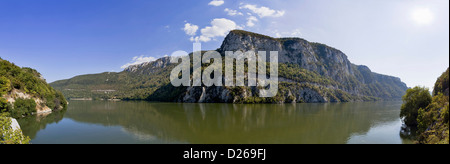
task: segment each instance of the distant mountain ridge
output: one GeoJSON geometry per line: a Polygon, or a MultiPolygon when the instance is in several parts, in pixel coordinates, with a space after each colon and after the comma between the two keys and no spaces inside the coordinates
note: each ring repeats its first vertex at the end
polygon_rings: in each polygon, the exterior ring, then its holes
{"type": "MultiPolygon", "coordinates": [[[[321,43],[312,43],[300,38],[273,38],[250,32],[240,30],[236,30],[231,32],[225,39],[220,49],[222,52],[227,51],[238,51],[236,50],[249,51],[251,50],[256,51],[262,50],[279,51],[279,62],[282,63],[299,65],[302,68],[332,79],[339,83],[358,83],[365,84],[375,89],[377,82],[380,84],[391,83],[393,86],[395,91],[393,96],[387,93],[372,93],[373,96],[384,98],[400,98],[407,87],[405,83],[401,82],[400,78],[373,73],[367,66],[359,66],[351,63],[345,54],[339,50],[321,43]]],[[[361,88],[359,84],[354,87],[340,88],[352,93],[357,94],[361,88]]]]}
{"type": "Polygon", "coordinates": [[[218,51],[223,55],[228,51],[279,51],[279,90],[277,96],[270,98],[258,98],[258,87],[174,87],[170,85],[169,74],[176,65],[169,62],[169,57],[164,57],[152,62],[131,66],[118,73],[106,73],[78,76],[71,79],[58,81],[51,84],[54,88],[61,90],[67,98],[79,98],[110,99],[115,98],[129,100],[139,100],[181,102],[215,102],[238,103],[273,103],[308,102],[336,102],[401,99],[407,88],[400,78],[374,73],[366,66],[352,64],[344,53],[339,50],[320,43],[312,43],[300,38],[273,38],[268,36],[240,30],[233,30],[227,35],[218,51]],[[105,92],[99,93],[98,90],[114,90],[114,92],[105,92]]]}

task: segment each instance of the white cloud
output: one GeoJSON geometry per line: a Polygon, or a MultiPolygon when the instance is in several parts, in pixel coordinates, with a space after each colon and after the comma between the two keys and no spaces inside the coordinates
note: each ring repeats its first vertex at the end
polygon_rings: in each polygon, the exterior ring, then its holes
{"type": "Polygon", "coordinates": [[[156,60],[156,58],[152,57],[146,57],[144,55],[138,56],[133,57],[132,61],[120,67],[123,69],[124,69],[130,66],[134,65],[143,64],[141,63],[151,62],[156,60]]]}
{"type": "Polygon", "coordinates": [[[302,35],[302,33],[301,33],[300,29],[296,29],[289,34],[293,37],[301,37],[302,35]]]}
{"type": "Polygon", "coordinates": [[[208,5],[216,6],[220,6],[224,4],[224,1],[222,0],[215,0],[211,1],[208,5]]]}
{"type": "Polygon", "coordinates": [[[226,7],[224,11],[228,13],[226,14],[230,16],[241,15],[242,17],[243,13],[236,11],[238,10],[234,10],[227,8],[226,7]]]}
{"type": "Polygon", "coordinates": [[[184,29],[183,29],[187,35],[193,36],[197,34],[196,33],[199,28],[197,25],[189,24],[191,23],[186,23],[184,29]]]}
{"type": "Polygon", "coordinates": [[[219,37],[221,36],[223,37],[227,35],[229,31],[236,29],[242,29],[242,27],[238,26],[234,21],[224,18],[217,18],[211,21],[211,26],[204,27],[201,31],[201,35],[196,37],[191,37],[190,39],[191,41],[200,42],[198,41],[204,42],[208,42],[215,38],[215,37],[219,37]]]}
{"type": "Polygon", "coordinates": [[[273,30],[272,32],[274,36],[278,38],[285,37],[302,37],[302,34],[300,29],[295,29],[291,31],[284,31],[280,32],[277,30],[273,30]]]}
{"type": "Polygon", "coordinates": [[[274,30],[272,31],[276,38],[281,38],[282,36],[278,30],[274,30]]]}
{"type": "Polygon", "coordinates": [[[255,16],[251,16],[247,18],[247,25],[248,27],[252,27],[256,24],[254,23],[258,21],[258,20],[255,16]]]}
{"type": "Polygon", "coordinates": [[[284,15],[285,13],[285,11],[279,11],[268,8],[263,6],[259,7],[255,5],[248,4],[244,5],[242,4],[240,8],[241,9],[247,9],[258,15],[260,18],[267,17],[280,17],[284,15]]]}

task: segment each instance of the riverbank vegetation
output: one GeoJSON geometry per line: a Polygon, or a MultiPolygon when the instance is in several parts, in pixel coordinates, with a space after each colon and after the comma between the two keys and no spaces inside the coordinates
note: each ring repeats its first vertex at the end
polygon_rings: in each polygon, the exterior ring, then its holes
{"type": "Polygon", "coordinates": [[[49,86],[39,72],[31,68],[22,68],[15,65],[15,64],[0,58],[0,144],[24,144],[29,143],[29,137],[23,135],[19,127],[14,128],[11,126],[13,118],[19,118],[32,115],[38,113],[40,110],[46,112],[53,110],[59,110],[67,108],[67,102],[61,92],[58,91],[49,86]]]}
{"type": "Polygon", "coordinates": [[[416,87],[407,90],[406,94],[403,97],[403,104],[401,108],[401,112],[400,117],[403,118],[404,123],[410,128],[417,131],[416,142],[422,144],[449,144],[449,80],[449,69],[447,69],[437,81],[433,91],[433,95],[431,95],[428,89],[423,87],[416,87]]]}

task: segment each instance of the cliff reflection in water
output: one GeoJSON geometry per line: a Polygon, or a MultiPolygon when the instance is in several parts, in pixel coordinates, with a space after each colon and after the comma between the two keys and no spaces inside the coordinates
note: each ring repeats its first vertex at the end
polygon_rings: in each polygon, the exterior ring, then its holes
{"type": "MultiPolygon", "coordinates": [[[[346,143],[354,135],[366,134],[372,127],[399,120],[398,115],[401,102],[367,102],[320,104],[199,104],[132,102],[88,101],[71,101],[67,111],[64,115],[64,119],[70,119],[78,122],[99,125],[107,127],[119,126],[128,133],[132,133],[137,138],[142,140],[149,139],[159,140],[163,143],[295,143],[346,143]]],[[[52,123],[62,119],[61,113],[39,121],[39,126],[29,126],[26,134],[35,134],[41,129],[45,128],[45,123],[52,123]]],[[[400,138],[398,132],[395,137],[400,138]]]]}

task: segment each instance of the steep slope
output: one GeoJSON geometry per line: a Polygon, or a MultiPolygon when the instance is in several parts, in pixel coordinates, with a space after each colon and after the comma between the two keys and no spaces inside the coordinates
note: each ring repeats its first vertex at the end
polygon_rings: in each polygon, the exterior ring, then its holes
{"type": "Polygon", "coordinates": [[[439,94],[439,93],[443,93],[444,95],[449,96],[449,67],[437,80],[435,84],[433,92],[433,96],[435,96],[439,94]]]}
{"type": "Polygon", "coordinates": [[[373,73],[367,66],[358,66],[353,64],[348,60],[346,55],[341,51],[323,44],[317,43],[311,43],[303,39],[297,38],[273,38],[245,31],[236,30],[231,32],[225,39],[220,49],[222,52],[227,51],[235,51],[239,50],[246,51],[258,51],[262,50],[269,51],[279,51],[279,62],[282,63],[298,65],[299,67],[318,74],[323,77],[332,79],[339,84],[334,86],[352,94],[373,96],[385,99],[400,98],[408,87],[399,78],[373,73]]]}
{"type": "Polygon", "coordinates": [[[334,48],[318,43],[311,43],[301,38],[275,38],[245,31],[235,30],[229,33],[218,50],[223,56],[226,51],[261,51],[279,51],[279,88],[277,96],[270,98],[258,98],[258,87],[174,87],[170,84],[169,75],[171,71],[176,65],[169,63],[168,58],[162,58],[153,62],[132,66],[119,73],[107,73],[80,76],[67,80],[63,80],[50,84],[60,90],[69,98],[91,98],[95,97],[106,99],[112,98],[127,99],[144,99],[152,101],[204,102],[262,103],[311,102],[331,102],[377,100],[382,99],[400,99],[407,87],[399,78],[373,73],[367,66],[358,66],[351,63],[345,54],[334,48]]]}
{"type": "Polygon", "coordinates": [[[432,101],[425,109],[419,109],[419,114],[417,119],[419,132],[421,133],[418,138],[418,142],[424,144],[449,144],[449,69],[447,69],[438,79],[435,84],[432,101]]]}
{"type": "Polygon", "coordinates": [[[61,92],[57,91],[48,85],[39,72],[30,68],[21,68],[7,61],[0,58],[0,113],[10,113],[14,117],[19,117],[36,113],[44,113],[62,109],[66,107],[67,102],[61,92]]]}

